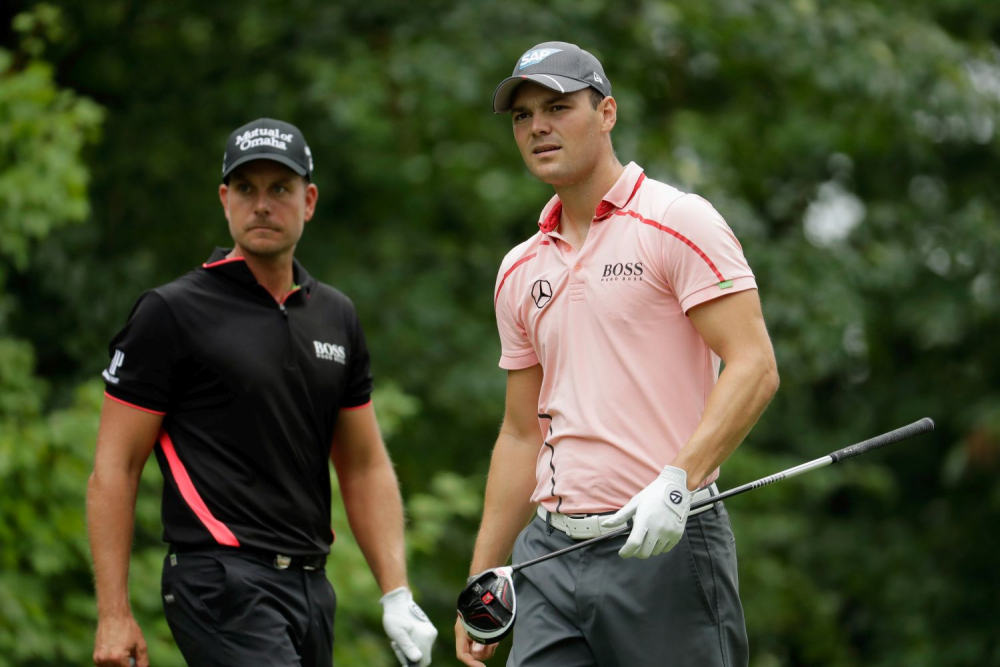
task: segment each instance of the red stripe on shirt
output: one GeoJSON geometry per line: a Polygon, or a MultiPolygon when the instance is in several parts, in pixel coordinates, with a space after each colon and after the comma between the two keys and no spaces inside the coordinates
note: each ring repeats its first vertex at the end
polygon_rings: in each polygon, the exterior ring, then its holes
{"type": "Polygon", "coordinates": [[[245,261],[245,258],[241,256],[242,257],[237,257],[227,258],[210,263],[203,263],[203,268],[213,268],[224,264],[241,261],[245,261]]]}
{"type": "Polygon", "coordinates": [[[498,301],[499,295],[506,280],[511,274],[517,268],[528,261],[536,257],[537,253],[533,253],[517,261],[504,275],[499,285],[495,296],[494,307],[495,308],[498,301]]]}
{"type": "Polygon", "coordinates": [[[139,406],[128,402],[111,395],[105,390],[104,395],[108,398],[122,404],[141,411],[156,415],[165,416],[166,412],[157,411],[139,406]]]}
{"type": "Polygon", "coordinates": [[[684,243],[694,250],[707,264],[721,282],[726,280],[716,266],[706,254],[693,242],[685,236],[675,230],[643,217],[636,212],[631,210],[625,211],[619,210],[613,215],[628,215],[638,220],[643,223],[670,234],[684,243]]]}
{"type": "Polygon", "coordinates": [[[339,408],[342,410],[347,411],[357,410],[371,406],[373,402],[370,398],[370,400],[363,404],[357,406],[343,407],[339,408]]]}
{"type": "Polygon", "coordinates": [[[301,286],[297,286],[290,291],[281,299],[279,303],[283,305],[291,295],[301,290],[301,286]]]}
{"type": "Polygon", "coordinates": [[[237,539],[227,526],[214,517],[195,488],[183,464],[180,460],[170,437],[165,430],[160,432],[159,441],[168,462],[169,467],[175,482],[182,497],[189,507],[221,546],[240,547],[237,539]]]}

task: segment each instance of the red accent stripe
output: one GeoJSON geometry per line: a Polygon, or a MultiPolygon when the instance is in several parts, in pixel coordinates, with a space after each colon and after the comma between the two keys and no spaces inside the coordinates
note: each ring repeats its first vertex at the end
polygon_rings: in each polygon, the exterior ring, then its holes
{"type": "Polygon", "coordinates": [[[616,205],[606,200],[602,200],[596,211],[595,220],[602,221],[610,217],[613,210],[617,208],[624,209],[631,201],[642,183],[645,179],[645,173],[640,173],[633,190],[624,204],[620,207],[616,207],[616,205]]]}
{"type": "Polygon", "coordinates": [[[494,307],[495,308],[498,301],[499,295],[506,280],[511,274],[517,268],[528,261],[536,257],[537,253],[533,253],[517,261],[504,275],[499,285],[495,296],[494,307]]]}
{"type": "Polygon", "coordinates": [[[189,507],[209,531],[220,545],[235,547],[241,546],[237,539],[227,526],[214,517],[195,488],[183,464],[180,460],[170,437],[165,430],[160,433],[159,442],[166,457],[175,482],[183,498],[189,507]]]}
{"type": "Polygon", "coordinates": [[[623,208],[629,204],[641,185],[644,181],[646,177],[644,173],[640,173],[640,175],[633,190],[628,199],[625,203],[622,208],[623,208]]]}
{"type": "Polygon", "coordinates": [[[282,299],[279,303],[284,304],[291,295],[301,290],[301,286],[296,286],[296,287],[287,293],[282,299]]]}
{"type": "Polygon", "coordinates": [[[349,411],[362,409],[372,405],[374,401],[370,400],[364,404],[356,406],[346,407],[342,407],[341,410],[349,411]]]}
{"type": "Polygon", "coordinates": [[[538,245],[543,246],[551,245],[550,241],[543,241],[538,245]]]}
{"type": "Polygon", "coordinates": [[[166,412],[157,411],[139,406],[128,402],[118,398],[105,391],[104,394],[107,398],[122,404],[138,410],[152,414],[163,416],[166,415],[166,412]]]}
{"type": "Polygon", "coordinates": [[[229,263],[241,261],[245,261],[244,257],[234,257],[220,260],[210,263],[203,263],[203,268],[212,268],[229,263]]]}
{"type": "Polygon", "coordinates": [[[628,215],[638,220],[643,223],[670,234],[684,243],[694,250],[707,264],[721,282],[725,281],[725,279],[714,263],[710,259],[698,246],[685,236],[670,228],[643,217],[634,211],[630,210],[626,211],[620,210],[613,215],[628,215]]]}

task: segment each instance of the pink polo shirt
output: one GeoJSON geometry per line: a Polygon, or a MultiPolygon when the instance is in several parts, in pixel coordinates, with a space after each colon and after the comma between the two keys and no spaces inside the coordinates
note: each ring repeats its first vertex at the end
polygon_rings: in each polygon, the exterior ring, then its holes
{"type": "MultiPolygon", "coordinates": [[[[705,200],[649,178],[632,162],[600,203],[583,247],[576,252],[557,231],[562,204],[556,195],[542,211],[538,233],[509,252],[500,267],[495,293],[495,307],[502,348],[500,367],[513,371],[541,363],[544,374],[537,413],[544,440],[536,465],[537,484],[531,499],[553,512],[592,513],[617,510],[658,475],[663,466],[672,462],[694,432],[719,373],[720,362],[685,315],[693,306],[757,286],[737,239],[717,211],[705,200]]],[[[715,480],[717,470],[704,483],[715,480]]]]}

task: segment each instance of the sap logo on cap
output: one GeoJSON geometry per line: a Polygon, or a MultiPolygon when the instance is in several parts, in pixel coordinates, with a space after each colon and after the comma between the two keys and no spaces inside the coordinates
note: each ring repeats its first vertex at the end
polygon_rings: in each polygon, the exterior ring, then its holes
{"type": "Polygon", "coordinates": [[[242,152],[258,146],[268,146],[284,150],[288,150],[288,145],[293,139],[293,135],[289,133],[283,133],[279,130],[275,128],[255,128],[237,136],[235,142],[239,147],[242,152]]]}
{"type": "Polygon", "coordinates": [[[314,341],[314,347],[317,358],[334,361],[341,364],[346,364],[346,352],[344,346],[325,343],[318,341],[314,341]]]}
{"type": "Polygon", "coordinates": [[[599,83],[603,83],[603,80],[596,71],[592,74],[594,81],[599,83]]]}
{"type": "Polygon", "coordinates": [[[538,49],[526,53],[522,56],[519,62],[518,70],[537,64],[552,54],[563,51],[561,49],[538,49]]]}
{"type": "Polygon", "coordinates": [[[115,350],[111,364],[107,369],[103,371],[102,375],[107,382],[117,385],[120,381],[120,378],[115,375],[118,368],[123,364],[125,356],[121,350],[115,350]]]}
{"type": "Polygon", "coordinates": [[[308,167],[310,172],[312,172],[314,168],[313,160],[310,148],[307,146],[305,146],[305,153],[308,159],[309,164],[308,167]]]}

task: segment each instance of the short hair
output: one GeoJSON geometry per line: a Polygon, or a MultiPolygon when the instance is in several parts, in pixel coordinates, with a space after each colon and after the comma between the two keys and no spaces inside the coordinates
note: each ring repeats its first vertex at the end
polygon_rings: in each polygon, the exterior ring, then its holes
{"type": "Polygon", "coordinates": [[[601,102],[605,97],[605,95],[595,88],[591,87],[589,89],[592,108],[596,110],[601,102]]]}

